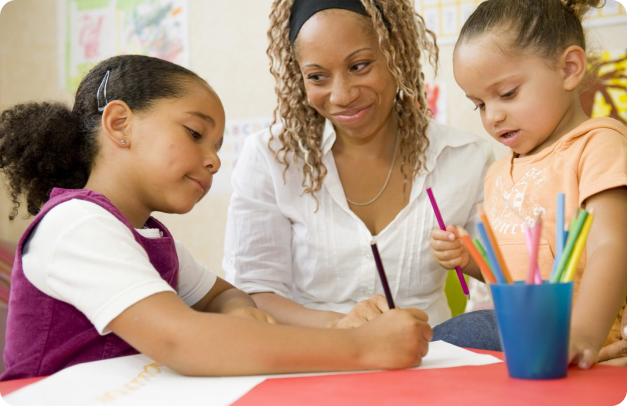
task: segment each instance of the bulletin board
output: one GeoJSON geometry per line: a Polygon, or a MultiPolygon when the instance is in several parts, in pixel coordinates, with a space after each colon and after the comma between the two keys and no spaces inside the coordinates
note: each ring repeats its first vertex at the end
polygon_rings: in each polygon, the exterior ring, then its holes
{"type": "Polygon", "coordinates": [[[88,70],[101,61],[111,56],[123,54],[138,54],[157,57],[187,67],[189,63],[189,29],[188,4],[187,0],[57,0],[58,9],[59,77],[60,88],[73,93],[88,70]]]}
{"type": "MultiPolygon", "coordinates": [[[[416,11],[424,18],[427,27],[436,34],[438,44],[453,44],[456,40],[459,33],[464,23],[476,8],[483,0],[415,0],[416,11]]],[[[592,9],[585,20],[585,24],[589,26],[596,26],[609,25],[627,22],[627,13],[624,6],[615,0],[606,0],[606,3],[602,9],[592,9]]]]}

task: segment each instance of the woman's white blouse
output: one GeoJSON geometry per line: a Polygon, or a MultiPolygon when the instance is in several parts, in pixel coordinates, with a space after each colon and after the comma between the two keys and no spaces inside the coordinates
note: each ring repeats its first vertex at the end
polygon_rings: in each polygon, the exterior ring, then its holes
{"type": "MultiPolygon", "coordinates": [[[[285,166],[277,162],[273,152],[268,149],[269,129],[253,134],[246,140],[232,178],[233,193],[228,215],[223,265],[227,280],[247,293],[272,292],[293,300],[309,308],[347,313],[354,305],[376,293],[383,293],[370,246],[373,237],[361,219],[349,209],[331,149],[336,138],[333,126],[327,120],[322,141],[323,163],[327,166],[328,173],[318,194],[319,208],[310,194],[303,194],[301,167],[292,163],[284,176],[285,166]]],[[[431,121],[428,128],[427,172],[422,173],[414,180],[409,203],[386,228],[375,237],[395,302],[400,307],[416,307],[428,313],[430,325],[435,326],[451,317],[444,290],[447,271],[437,264],[430,251],[430,235],[437,222],[425,189],[432,188],[446,224],[461,224],[473,235],[477,218],[476,204],[482,202],[484,176],[493,159],[490,145],[476,136],[431,121]]],[[[278,149],[279,145],[275,137],[273,148],[278,149]]]]}

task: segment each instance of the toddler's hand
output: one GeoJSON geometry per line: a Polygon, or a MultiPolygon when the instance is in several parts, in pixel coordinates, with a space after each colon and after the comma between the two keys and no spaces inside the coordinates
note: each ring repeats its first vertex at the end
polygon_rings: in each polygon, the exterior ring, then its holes
{"type": "Polygon", "coordinates": [[[245,305],[240,306],[235,306],[225,310],[221,313],[239,317],[246,318],[269,323],[270,324],[277,324],[277,321],[272,316],[257,308],[245,305]]]}
{"type": "Polygon", "coordinates": [[[355,328],[379,316],[384,312],[387,312],[389,309],[386,298],[381,295],[375,295],[360,302],[351,309],[349,313],[342,318],[335,320],[329,324],[329,327],[334,328],[355,328]]]}
{"type": "Polygon", "coordinates": [[[576,365],[581,369],[588,369],[594,365],[598,360],[598,351],[594,349],[592,345],[590,345],[582,340],[579,340],[571,336],[571,342],[569,350],[569,364],[576,365]]]}
{"type": "Polygon", "coordinates": [[[453,269],[457,266],[459,266],[463,269],[467,266],[470,260],[470,256],[465,247],[463,247],[457,231],[453,225],[448,225],[446,231],[438,229],[433,229],[430,242],[432,254],[438,263],[444,268],[448,270],[453,269]]]}
{"type": "Polygon", "coordinates": [[[361,364],[364,369],[396,369],[412,367],[420,364],[423,357],[427,354],[429,342],[433,336],[433,331],[427,322],[428,318],[427,314],[420,310],[412,308],[394,309],[384,313],[379,317],[355,329],[351,330],[356,336],[357,347],[360,353],[361,364]]]}
{"type": "Polygon", "coordinates": [[[599,353],[599,362],[606,365],[623,366],[627,366],[627,309],[623,310],[621,329],[621,340],[602,348],[599,353]]]}

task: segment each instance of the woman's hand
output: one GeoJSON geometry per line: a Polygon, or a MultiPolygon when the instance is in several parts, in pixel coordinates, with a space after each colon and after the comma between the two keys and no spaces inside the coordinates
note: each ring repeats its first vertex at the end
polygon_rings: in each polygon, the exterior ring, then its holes
{"type": "Polygon", "coordinates": [[[432,254],[438,263],[444,268],[448,270],[453,269],[457,266],[459,266],[463,269],[470,263],[470,256],[467,250],[462,245],[456,228],[452,225],[448,225],[446,231],[439,229],[433,229],[430,242],[432,254]]]}
{"type": "Polygon", "coordinates": [[[367,322],[379,316],[383,313],[389,311],[389,308],[385,297],[377,294],[356,304],[348,314],[329,323],[329,327],[334,328],[353,328],[358,327],[367,322]]]}
{"type": "Polygon", "coordinates": [[[274,317],[259,309],[251,306],[248,303],[233,301],[224,306],[221,310],[221,313],[243,318],[246,318],[269,323],[270,324],[278,324],[274,317]]]}
{"type": "Polygon", "coordinates": [[[606,365],[621,366],[627,366],[627,310],[623,310],[621,326],[621,332],[622,340],[621,340],[602,348],[599,353],[599,363],[606,365]]]}

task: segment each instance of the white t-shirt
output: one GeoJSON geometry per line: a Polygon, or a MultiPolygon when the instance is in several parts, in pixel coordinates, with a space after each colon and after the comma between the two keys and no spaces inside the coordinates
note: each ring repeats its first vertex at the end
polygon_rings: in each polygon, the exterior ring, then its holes
{"type": "MultiPolygon", "coordinates": [[[[321,150],[328,173],[317,196],[320,207],[309,194],[303,194],[302,171],[299,165],[291,164],[284,177],[285,166],[277,162],[273,152],[268,149],[269,130],[248,136],[231,179],[234,191],[228,213],[223,267],[228,281],[248,293],[272,292],[291,299],[309,308],[347,313],[354,305],[376,293],[383,294],[370,245],[373,237],[363,222],[349,208],[331,150],[336,137],[333,126],[328,120],[323,131],[321,150]]],[[[437,222],[425,190],[432,187],[445,223],[462,225],[473,235],[477,219],[476,204],[483,201],[483,179],[493,159],[491,145],[474,135],[432,122],[428,126],[429,145],[426,156],[427,173],[423,171],[413,182],[409,203],[386,228],[375,237],[395,302],[399,307],[416,307],[428,313],[430,324],[436,325],[451,317],[444,290],[447,273],[435,260],[430,251],[430,235],[437,222]]],[[[277,151],[280,146],[275,137],[272,146],[277,151]]]]}
{"type": "MultiPolygon", "coordinates": [[[[135,239],[129,228],[109,212],[97,204],[79,199],[74,199],[60,204],[49,211],[37,225],[23,248],[22,263],[25,276],[37,289],[54,298],[74,306],[88,318],[102,336],[111,332],[106,326],[129,307],[147,297],[160,292],[175,291],[160,275],[150,262],[147,253],[135,239]]],[[[213,286],[217,278],[200,263],[194,260],[190,253],[179,243],[175,242],[179,265],[178,295],[190,306],[201,300],[213,286]]],[[[139,234],[147,238],[160,238],[160,231],[156,229],[138,229],[139,234]]]]}

